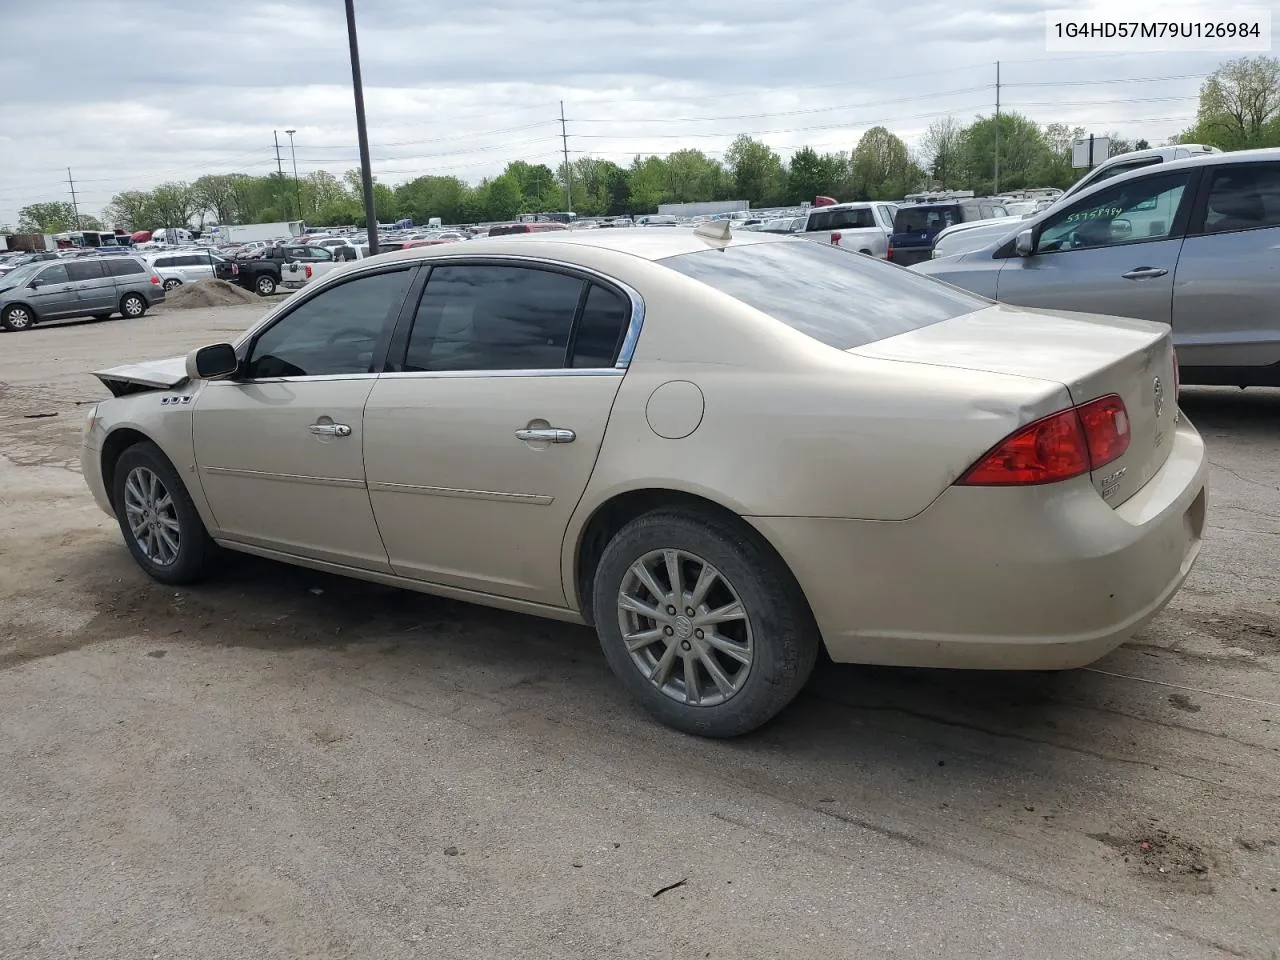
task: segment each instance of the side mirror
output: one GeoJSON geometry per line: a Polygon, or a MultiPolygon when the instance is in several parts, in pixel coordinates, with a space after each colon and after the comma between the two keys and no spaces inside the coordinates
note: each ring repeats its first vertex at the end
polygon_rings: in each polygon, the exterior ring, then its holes
{"type": "Polygon", "coordinates": [[[33,279],[29,282],[28,287],[32,289],[38,288],[44,284],[44,281],[38,277],[33,279]]]}
{"type": "Polygon", "coordinates": [[[1018,232],[1015,242],[1015,251],[1019,257],[1030,257],[1034,252],[1035,247],[1034,240],[1034,234],[1031,228],[1018,232]]]}
{"type": "Polygon", "coordinates": [[[231,344],[222,343],[199,348],[190,352],[187,356],[185,365],[187,377],[193,380],[199,379],[208,380],[225,377],[236,372],[240,364],[234,348],[231,344]]]}

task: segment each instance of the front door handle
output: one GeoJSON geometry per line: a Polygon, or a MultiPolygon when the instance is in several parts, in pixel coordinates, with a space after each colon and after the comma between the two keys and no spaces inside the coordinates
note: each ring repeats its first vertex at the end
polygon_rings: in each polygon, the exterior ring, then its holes
{"type": "Polygon", "coordinates": [[[577,438],[573,430],[562,428],[523,428],[515,431],[515,436],[519,439],[525,441],[535,441],[555,443],[571,443],[577,438]]]}
{"type": "Polygon", "coordinates": [[[316,423],[309,426],[309,432],[316,436],[337,437],[349,437],[352,431],[349,425],[337,423],[316,423]]]}
{"type": "Polygon", "coordinates": [[[1144,267],[1138,267],[1126,273],[1122,274],[1122,278],[1133,280],[1150,279],[1161,277],[1166,275],[1168,271],[1162,268],[1144,267]]]}

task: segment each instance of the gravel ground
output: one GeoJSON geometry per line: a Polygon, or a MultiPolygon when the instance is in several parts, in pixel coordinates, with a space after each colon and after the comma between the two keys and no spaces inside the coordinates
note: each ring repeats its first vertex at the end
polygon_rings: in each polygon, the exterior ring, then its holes
{"type": "Polygon", "coordinates": [[[0,958],[314,958],[647,958],[1280,957],[1280,467],[1280,391],[1186,390],[1184,408],[1207,436],[1213,461],[1210,539],[1187,587],[1142,635],[1089,670],[1029,676],[825,666],[795,705],[761,733],[732,743],[693,740],[657,726],[635,710],[608,675],[589,631],[245,559],[199,589],[162,588],[143,577],[81,483],[77,461],[82,405],[105,394],[87,370],[227,339],[263,312],[255,306],[156,312],[140,320],[55,325],[0,337],[0,958]]]}

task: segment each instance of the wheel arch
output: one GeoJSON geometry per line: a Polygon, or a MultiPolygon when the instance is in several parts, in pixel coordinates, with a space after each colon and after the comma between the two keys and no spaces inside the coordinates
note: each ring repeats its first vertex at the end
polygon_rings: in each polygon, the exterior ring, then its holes
{"type": "Polygon", "coordinates": [[[24,308],[31,314],[33,321],[41,318],[39,313],[29,302],[18,300],[14,300],[4,304],[3,308],[0,308],[0,314],[15,306],[24,308]]]}
{"type": "MultiPolygon", "coordinates": [[[[567,599],[581,614],[588,625],[594,626],[594,612],[592,608],[592,581],[605,548],[614,535],[633,519],[651,511],[664,508],[684,508],[709,512],[733,523],[775,555],[781,565],[795,578],[783,555],[765,534],[744,519],[739,511],[702,493],[661,486],[648,486],[615,492],[595,506],[575,533],[566,586],[567,599]]],[[[802,597],[804,588],[796,581],[802,597]]]]}
{"type": "Polygon", "coordinates": [[[107,498],[114,509],[116,505],[114,500],[115,468],[121,455],[132,446],[140,442],[157,443],[152,437],[133,427],[123,426],[111,431],[104,440],[99,453],[99,461],[103,484],[107,498]]]}

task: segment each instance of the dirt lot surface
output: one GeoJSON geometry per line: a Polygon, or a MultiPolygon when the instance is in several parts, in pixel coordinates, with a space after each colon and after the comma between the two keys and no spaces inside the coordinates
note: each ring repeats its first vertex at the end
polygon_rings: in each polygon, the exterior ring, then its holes
{"type": "Polygon", "coordinates": [[[138,320],[64,324],[0,338],[0,958],[647,958],[1280,957],[1280,392],[1189,389],[1183,403],[1212,449],[1211,535],[1189,585],[1142,635],[1091,669],[1052,675],[1004,675],[824,666],[800,701],[761,733],[735,742],[700,742],[659,727],[637,712],[607,673],[591,632],[246,559],[199,589],[168,589],[145,579],[83,486],[76,461],[83,404],[105,394],[87,371],[116,362],[172,355],[235,334],[263,311],[256,306],[159,312],[138,320]]]}

